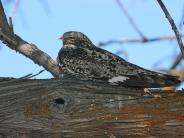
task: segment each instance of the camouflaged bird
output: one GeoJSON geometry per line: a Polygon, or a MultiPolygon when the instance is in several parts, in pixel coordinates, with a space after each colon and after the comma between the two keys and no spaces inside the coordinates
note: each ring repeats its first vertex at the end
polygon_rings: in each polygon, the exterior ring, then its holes
{"type": "Polygon", "coordinates": [[[67,32],[62,35],[63,46],[59,52],[57,61],[58,60],[60,68],[61,74],[68,74],[88,79],[89,80],[102,80],[108,82],[112,84],[124,86],[128,87],[143,88],[156,88],[175,85],[179,84],[180,82],[176,76],[172,76],[170,75],[147,70],[136,65],[130,63],[126,61],[120,57],[103,49],[97,47],[91,42],[89,38],[82,33],[78,32],[70,31],[72,32],[67,32]]]}

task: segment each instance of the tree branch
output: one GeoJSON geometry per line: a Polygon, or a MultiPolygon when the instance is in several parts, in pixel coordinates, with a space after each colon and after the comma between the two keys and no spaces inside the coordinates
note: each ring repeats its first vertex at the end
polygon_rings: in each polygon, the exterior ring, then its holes
{"type": "Polygon", "coordinates": [[[179,54],[176,58],[172,65],[171,64],[170,70],[172,70],[176,68],[179,64],[181,61],[183,57],[182,54],[179,54]]]}
{"type": "Polygon", "coordinates": [[[11,17],[12,17],[13,19],[16,14],[18,8],[20,4],[20,0],[16,0],[15,5],[14,5],[11,17]]]}
{"type": "MultiPolygon", "coordinates": [[[[99,42],[98,46],[105,46],[110,44],[119,43],[117,44],[132,43],[145,43],[158,41],[169,40],[174,40],[177,38],[174,36],[166,35],[168,36],[162,36],[150,38],[145,39],[143,38],[135,38],[121,39],[114,39],[104,42],[99,42]]],[[[181,35],[181,37],[184,37],[184,35],[181,35]]]]}
{"type": "Polygon", "coordinates": [[[8,23],[4,10],[1,0],[0,1],[0,30],[6,33],[9,33],[10,32],[8,23]]]}
{"type": "Polygon", "coordinates": [[[1,0],[0,1],[0,40],[4,43],[10,48],[17,51],[18,52],[22,54],[30,59],[35,63],[42,66],[48,71],[55,77],[58,77],[59,73],[59,70],[57,62],[52,59],[49,55],[38,49],[36,45],[32,44],[30,44],[14,33],[8,24],[6,16],[4,12],[4,11],[1,0]]]}
{"type": "Polygon", "coordinates": [[[174,22],[174,21],[169,13],[167,9],[162,1],[163,0],[157,0],[157,1],[159,4],[165,15],[169,22],[171,26],[173,31],[174,31],[175,34],[180,48],[182,55],[184,55],[184,48],[180,33],[179,32],[174,22]]]}
{"type": "Polygon", "coordinates": [[[127,10],[123,4],[120,0],[116,0],[117,5],[118,5],[128,20],[130,24],[140,36],[144,39],[146,39],[146,37],[145,36],[137,26],[133,19],[129,14],[127,10]]]}
{"type": "Polygon", "coordinates": [[[103,82],[89,81],[70,78],[59,80],[47,79],[49,80],[41,80],[21,79],[21,80],[5,78],[0,78],[0,138],[13,137],[22,137],[26,138],[35,137],[41,138],[50,137],[81,137],[85,138],[92,137],[112,138],[131,137],[168,137],[168,135],[172,137],[180,137],[184,135],[184,112],[183,108],[184,104],[184,97],[183,92],[153,92],[153,94],[160,94],[163,98],[148,98],[141,96],[142,89],[130,89],[117,86],[113,86],[103,82]]]}

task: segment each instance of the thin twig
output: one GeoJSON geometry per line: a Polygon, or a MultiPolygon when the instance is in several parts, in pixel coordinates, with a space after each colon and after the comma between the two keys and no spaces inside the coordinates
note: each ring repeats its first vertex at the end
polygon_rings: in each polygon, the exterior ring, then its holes
{"type": "MultiPolygon", "coordinates": [[[[145,43],[158,41],[169,40],[174,40],[177,38],[174,36],[169,35],[167,36],[163,36],[151,38],[147,38],[146,40],[142,38],[134,38],[120,39],[113,39],[105,42],[101,42],[97,45],[100,46],[105,46],[110,44],[119,43],[117,44],[132,43],[145,43]]],[[[184,37],[184,35],[181,35],[181,37],[184,37]]]]}
{"type": "Polygon", "coordinates": [[[17,12],[17,10],[20,4],[20,0],[16,0],[15,4],[13,8],[12,15],[11,14],[12,20],[14,18],[17,12]]]}
{"type": "Polygon", "coordinates": [[[12,18],[13,17],[9,17],[9,26],[10,28],[12,33],[14,33],[13,23],[12,18]]]}
{"type": "Polygon", "coordinates": [[[169,61],[173,59],[173,55],[170,55],[166,56],[162,58],[153,64],[152,66],[153,70],[154,68],[158,68],[159,65],[166,62],[167,61],[169,61]]]}
{"type": "Polygon", "coordinates": [[[184,4],[183,2],[182,12],[180,13],[182,13],[179,25],[178,26],[181,31],[183,26],[184,20],[184,4]]]}
{"type": "Polygon", "coordinates": [[[145,36],[137,26],[133,19],[129,14],[127,10],[123,4],[120,0],[116,0],[117,5],[118,5],[128,20],[131,25],[136,31],[140,36],[141,37],[145,39],[147,38],[145,36]]]}
{"type": "Polygon", "coordinates": [[[176,57],[176,58],[173,64],[171,65],[170,70],[172,70],[176,68],[179,64],[181,61],[183,57],[181,53],[176,57]]]}
{"type": "Polygon", "coordinates": [[[46,70],[44,69],[42,70],[41,70],[37,73],[35,74],[31,73],[17,79],[29,79],[39,75],[46,70]]]}
{"type": "Polygon", "coordinates": [[[41,70],[37,73],[30,76],[29,78],[32,78],[39,75],[46,70],[44,69],[42,70],[41,70]]]}
{"type": "Polygon", "coordinates": [[[172,30],[173,30],[175,34],[180,48],[182,55],[184,55],[184,48],[180,33],[179,32],[174,22],[174,21],[171,16],[167,9],[162,1],[163,0],[157,0],[157,1],[159,4],[164,13],[170,24],[172,26],[172,30]]]}

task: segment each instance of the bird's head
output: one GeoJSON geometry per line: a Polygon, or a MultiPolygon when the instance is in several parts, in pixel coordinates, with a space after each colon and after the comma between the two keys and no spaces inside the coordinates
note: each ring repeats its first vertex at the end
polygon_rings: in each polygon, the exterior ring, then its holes
{"type": "Polygon", "coordinates": [[[65,32],[61,38],[60,38],[63,42],[64,47],[70,46],[69,47],[73,45],[73,46],[80,47],[89,47],[93,46],[93,44],[87,36],[80,32],[72,31],[68,32],[65,32]]]}

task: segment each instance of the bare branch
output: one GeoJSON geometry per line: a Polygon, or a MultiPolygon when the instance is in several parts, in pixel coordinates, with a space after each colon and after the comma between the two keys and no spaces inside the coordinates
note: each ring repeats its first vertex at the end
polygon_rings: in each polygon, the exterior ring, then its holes
{"type": "Polygon", "coordinates": [[[8,47],[12,47],[10,48],[12,49],[16,48],[13,46],[18,44],[16,40],[15,42],[15,40],[11,38],[7,35],[1,31],[0,32],[0,38],[3,42],[5,44],[12,44],[8,47]]]}
{"type": "Polygon", "coordinates": [[[157,0],[157,1],[159,4],[165,15],[169,22],[172,27],[172,31],[173,30],[175,34],[180,48],[182,55],[184,55],[184,48],[180,33],[179,32],[174,22],[174,21],[169,13],[167,9],[162,1],[163,0],[157,0]]]}
{"type": "Polygon", "coordinates": [[[0,30],[7,33],[10,32],[8,23],[4,10],[1,0],[0,1],[0,30]]]}
{"type": "Polygon", "coordinates": [[[116,0],[117,5],[118,5],[128,20],[131,25],[142,38],[146,39],[145,35],[143,34],[137,26],[133,19],[129,14],[127,10],[123,4],[120,0],[116,0]]]}
{"type": "MultiPolygon", "coordinates": [[[[159,65],[160,67],[160,64],[165,63],[163,62],[169,61],[173,59],[173,55],[170,55],[166,56],[162,58],[153,64],[152,66],[153,70],[154,68],[158,68],[159,65]]],[[[174,58],[175,58],[175,57],[174,56],[174,58]]]]}
{"type": "MultiPolygon", "coordinates": [[[[169,36],[163,36],[151,38],[143,39],[145,38],[135,38],[121,39],[113,39],[105,42],[101,42],[97,45],[101,46],[105,46],[110,44],[119,43],[117,44],[132,43],[145,43],[158,41],[169,40],[175,40],[176,38],[177,37],[173,36],[167,35],[169,36]]],[[[184,37],[184,35],[181,35],[181,37],[184,37]]]]}
{"type": "Polygon", "coordinates": [[[9,26],[12,33],[14,33],[13,23],[12,18],[13,17],[9,17],[9,26]]]}
{"type": "Polygon", "coordinates": [[[46,70],[40,70],[39,72],[35,74],[31,73],[17,79],[29,79],[39,75],[46,70]]]}
{"type": "Polygon", "coordinates": [[[55,77],[58,77],[59,75],[59,70],[57,62],[53,60],[50,56],[37,48],[38,47],[33,44],[30,44],[11,31],[12,30],[8,24],[6,16],[4,12],[3,6],[2,5],[1,0],[0,1],[0,36],[0,40],[4,43],[10,48],[17,51],[18,52],[29,58],[35,63],[42,66],[48,71],[55,77]]]}
{"type": "Polygon", "coordinates": [[[179,30],[181,30],[183,26],[184,16],[184,4],[183,2],[182,10],[181,14],[182,13],[179,25],[178,24],[179,30]]]}
{"type": "Polygon", "coordinates": [[[17,10],[20,4],[20,0],[16,0],[15,5],[14,5],[11,17],[14,18],[17,12],[17,10]]]}
{"type": "Polygon", "coordinates": [[[0,31],[0,35],[3,39],[2,38],[3,42],[7,43],[7,46],[12,49],[17,51],[25,56],[29,58],[35,63],[42,66],[48,71],[55,77],[58,77],[59,73],[59,70],[57,62],[52,59],[49,55],[38,49],[36,45],[27,43],[27,42],[23,40],[18,36],[15,37],[17,38],[10,38],[5,35],[1,32],[0,31]],[[1,36],[2,33],[5,37],[1,36]]]}
{"type": "Polygon", "coordinates": [[[42,80],[22,79],[0,78],[0,138],[6,138],[15,137],[26,138],[35,137],[39,138],[60,137],[73,137],[84,138],[95,137],[108,138],[153,137],[182,137],[184,134],[184,97],[183,90],[176,92],[172,91],[163,92],[163,90],[153,92],[154,96],[159,95],[163,98],[149,98],[140,95],[145,92],[141,89],[133,89],[109,85],[107,83],[92,81],[86,81],[73,78],[69,78],[61,80],[42,80]]]}
{"type": "Polygon", "coordinates": [[[182,54],[179,54],[170,68],[170,70],[172,70],[176,68],[179,64],[181,61],[183,57],[182,54]]]}

